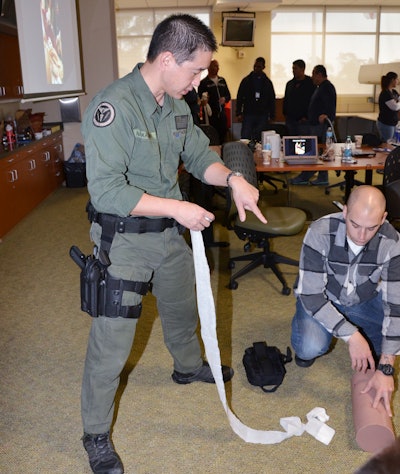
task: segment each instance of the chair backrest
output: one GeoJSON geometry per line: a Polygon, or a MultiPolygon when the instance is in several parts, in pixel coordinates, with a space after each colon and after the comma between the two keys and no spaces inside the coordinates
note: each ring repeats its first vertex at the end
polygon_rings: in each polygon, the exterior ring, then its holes
{"type": "Polygon", "coordinates": [[[385,163],[383,179],[383,190],[386,200],[386,209],[388,213],[389,222],[395,219],[400,219],[400,147],[395,147],[389,154],[386,159],[385,163]]]}
{"type": "Polygon", "coordinates": [[[210,141],[210,146],[217,146],[221,144],[218,132],[213,126],[209,125],[201,124],[200,127],[209,139],[210,141]]]}
{"type": "Polygon", "coordinates": [[[257,173],[253,153],[247,145],[241,142],[233,141],[235,142],[228,142],[223,145],[222,152],[222,158],[225,164],[230,170],[241,172],[248,182],[256,187],[258,186],[257,173]]]}
{"type": "Polygon", "coordinates": [[[363,135],[362,144],[365,145],[375,147],[379,147],[382,142],[380,138],[377,133],[364,133],[363,135]]]}
{"type": "Polygon", "coordinates": [[[386,201],[386,209],[388,213],[388,220],[391,221],[400,219],[400,179],[395,181],[390,182],[384,189],[386,201]]]}
{"type": "MultiPolygon", "coordinates": [[[[241,142],[235,141],[225,143],[222,148],[222,158],[226,167],[233,171],[238,171],[242,173],[245,179],[256,187],[258,186],[257,174],[254,160],[253,153],[247,145],[241,142]]],[[[237,213],[236,205],[231,195],[230,188],[227,188],[226,201],[226,214],[225,219],[227,228],[232,229],[232,223],[237,213]]]]}
{"type": "Polygon", "coordinates": [[[389,154],[386,159],[384,169],[383,182],[383,186],[385,187],[392,182],[400,179],[400,147],[395,147],[389,154]]]}

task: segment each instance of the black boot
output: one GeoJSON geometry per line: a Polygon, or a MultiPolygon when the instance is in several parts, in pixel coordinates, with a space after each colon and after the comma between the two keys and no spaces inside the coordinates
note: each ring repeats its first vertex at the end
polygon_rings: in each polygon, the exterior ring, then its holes
{"type": "MultiPolygon", "coordinates": [[[[207,361],[203,361],[203,365],[196,371],[192,373],[182,373],[175,370],[172,375],[172,379],[179,384],[189,384],[198,381],[208,383],[215,383],[215,381],[210,367],[207,361]]],[[[221,368],[223,379],[225,383],[229,381],[233,377],[234,373],[233,369],[222,364],[221,368]]]]}
{"type": "Polygon", "coordinates": [[[94,474],[123,474],[124,472],[123,466],[121,460],[115,450],[112,441],[111,441],[109,432],[106,433],[93,435],[85,433],[82,439],[84,447],[88,454],[90,465],[94,474]]]}

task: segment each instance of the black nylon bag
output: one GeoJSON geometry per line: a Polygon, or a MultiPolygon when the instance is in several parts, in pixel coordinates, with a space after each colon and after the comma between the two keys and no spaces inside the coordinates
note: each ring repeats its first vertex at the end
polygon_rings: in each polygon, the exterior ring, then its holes
{"type": "Polygon", "coordinates": [[[292,360],[291,350],[288,346],[286,356],[275,346],[267,346],[266,341],[252,343],[254,345],[246,349],[243,358],[243,362],[245,369],[247,378],[250,384],[261,387],[262,390],[267,393],[276,391],[278,387],[282,384],[284,377],[286,373],[285,364],[292,360]]]}

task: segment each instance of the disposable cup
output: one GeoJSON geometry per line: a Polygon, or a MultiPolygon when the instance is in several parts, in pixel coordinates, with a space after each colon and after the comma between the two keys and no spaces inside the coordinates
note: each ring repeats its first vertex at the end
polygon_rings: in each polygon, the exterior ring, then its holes
{"type": "Polygon", "coordinates": [[[270,150],[263,150],[262,153],[263,160],[263,164],[268,165],[272,162],[271,161],[272,151],[270,150]]]}

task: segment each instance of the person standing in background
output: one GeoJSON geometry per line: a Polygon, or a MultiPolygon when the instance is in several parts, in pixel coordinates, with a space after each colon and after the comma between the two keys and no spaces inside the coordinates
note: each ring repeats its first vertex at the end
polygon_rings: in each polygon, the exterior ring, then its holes
{"type": "MultiPolygon", "coordinates": [[[[329,125],[328,118],[333,125],[336,114],[336,90],[333,84],[328,80],[325,66],[318,65],[313,68],[312,77],[313,83],[317,86],[311,98],[308,110],[308,120],[304,125],[304,130],[307,135],[317,136],[319,143],[325,143],[326,137],[326,131],[329,125]]],[[[315,185],[328,185],[328,171],[319,171],[317,179],[310,181],[315,172],[311,171],[303,171],[296,177],[291,179],[289,183],[304,185],[310,184],[315,185]]]]}
{"type": "Polygon", "coordinates": [[[209,103],[208,93],[207,92],[203,92],[200,99],[200,112],[199,110],[200,124],[203,125],[211,125],[210,122],[210,118],[212,115],[212,111],[210,106],[209,103]]]}
{"type": "Polygon", "coordinates": [[[239,122],[242,122],[241,134],[241,138],[255,140],[260,142],[262,131],[267,129],[268,123],[275,118],[275,94],[274,87],[272,82],[263,71],[265,68],[265,59],[259,56],[254,63],[253,71],[242,80],[238,89],[237,98],[236,115],[239,122]]]}
{"type": "Polygon", "coordinates": [[[379,113],[377,121],[377,126],[382,142],[386,142],[386,143],[394,137],[396,124],[399,120],[398,112],[400,109],[400,105],[399,94],[395,88],[399,84],[398,75],[394,72],[389,72],[381,77],[381,91],[379,97],[379,113]]]}
{"type": "Polygon", "coordinates": [[[313,82],[311,77],[305,74],[305,63],[301,58],[292,63],[293,78],[286,83],[285,92],[283,103],[283,113],[285,117],[285,122],[289,132],[292,135],[299,135],[303,134],[303,125],[307,123],[308,115],[308,109],[310,101],[316,86],[313,82]]]}
{"type": "Polygon", "coordinates": [[[228,86],[224,78],[218,75],[219,67],[218,60],[212,60],[208,69],[208,74],[200,83],[198,90],[199,97],[203,100],[203,93],[208,92],[208,104],[211,108],[211,114],[209,117],[209,122],[218,132],[221,144],[225,143],[228,127],[225,106],[230,101],[231,97],[228,86]]]}
{"type": "Polygon", "coordinates": [[[200,101],[198,97],[198,95],[195,89],[194,88],[191,90],[183,96],[184,99],[188,105],[191,111],[194,124],[199,126],[201,122],[200,119],[200,101]]]}

